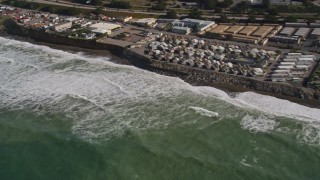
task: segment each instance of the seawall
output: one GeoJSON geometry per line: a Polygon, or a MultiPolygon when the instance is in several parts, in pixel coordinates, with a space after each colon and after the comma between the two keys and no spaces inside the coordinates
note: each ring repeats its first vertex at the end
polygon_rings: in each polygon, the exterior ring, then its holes
{"type": "Polygon", "coordinates": [[[182,65],[164,62],[147,58],[147,57],[137,53],[131,49],[127,49],[124,51],[124,55],[131,59],[131,63],[139,67],[153,71],[162,71],[163,74],[172,75],[180,77],[187,76],[192,79],[196,81],[205,81],[210,83],[214,83],[225,84],[228,86],[235,86],[240,88],[251,89],[257,91],[275,94],[275,95],[279,95],[299,98],[304,99],[313,99],[313,94],[306,91],[302,88],[293,86],[288,84],[283,84],[271,82],[261,81],[251,78],[234,75],[208,70],[182,65]]]}

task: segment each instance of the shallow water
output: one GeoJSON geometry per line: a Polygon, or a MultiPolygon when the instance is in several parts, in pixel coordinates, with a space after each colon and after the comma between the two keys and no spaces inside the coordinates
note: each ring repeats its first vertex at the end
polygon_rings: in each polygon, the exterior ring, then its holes
{"type": "Polygon", "coordinates": [[[129,66],[114,64],[106,57],[87,57],[80,53],[75,54],[5,38],[0,38],[0,179],[78,179],[94,180],[103,179],[312,179],[320,179],[320,110],[306,107],[283,100],[250,92],[239,93],[233,99],[224,92],[210,87],[194,87],[177,78],[163,76],[129,66]]]}

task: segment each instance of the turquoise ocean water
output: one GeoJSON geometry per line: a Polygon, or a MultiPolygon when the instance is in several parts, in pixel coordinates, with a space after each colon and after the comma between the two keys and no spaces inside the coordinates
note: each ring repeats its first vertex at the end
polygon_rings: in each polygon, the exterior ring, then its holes
{"type": "Polygon", "coordinates": [[[65,180],[154,179],[165,180],[174,179],[223,179],[227,180],[240,179],[288,179],[292,180],[311,179],[320,179],[320,110],[306,107],[272,97],[249,92],[237,94],[233,99],[224,92],[210,87],[194,87],[177,78],[163,76],[129,66],[114,64],[104,57],[89,57],[80,53],[75,54],[5,38],[0,38],[0,180],[7,180],[65,180]]]}

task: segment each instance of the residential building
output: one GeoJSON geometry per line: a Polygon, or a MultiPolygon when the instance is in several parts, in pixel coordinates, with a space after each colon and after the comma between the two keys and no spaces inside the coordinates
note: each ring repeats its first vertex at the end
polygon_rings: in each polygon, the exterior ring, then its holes
{"type": "Polygon", "coordinates": [[[197,32],[204,31],[214,25],[215,25],[215,22],[213,21],[207,21],[195,19],[186,18],[182,20],[177,20],[172,22],[172,24],[173,26],[188,27],[193,29],[197,31],[197,32]]]}
{"type": "Polygon", "coordinates": [[[151,27],[152,27],[156,25],[156,21],[158,21],[154,18],[141,18],[143,19],[139,19],[135,21],[134,20],[134,24],[136,24],[140,26],[151,27]]]}
{"type": "Polygon", "coordinates": [[[310,35],[312,39],[313,38],[320,38],[320,28],[315,28],[310,35]]]}
{"type": "Polygon", "coordinates": [[[187,27],[173,26],[172,28],[172,32],[180,34],[187,34],[191,33],[191,28],[187,27]]]}
{"type": "Polygon", "coordinates": [[[72,22],[68,22],[64,23],[53,26],[53,29],[58,32],[62,32],[67,30],[68,29],[72,27],[72,22]]]}
{"type": "Polygon", "coordinates": [[[111,23],[107,23],[103,22],[105,23],[99,23],[93,24],[89,26],[91,28],[91,32],[99,34],[111,34],[112,30],[114,30],[118,28],[121,28],[121,25],[111,23]]]}

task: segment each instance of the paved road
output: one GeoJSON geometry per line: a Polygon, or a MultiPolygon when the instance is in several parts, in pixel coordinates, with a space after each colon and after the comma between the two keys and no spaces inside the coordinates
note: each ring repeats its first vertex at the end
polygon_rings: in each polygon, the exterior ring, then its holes
{"type": "Polygon", "coordinates": [[[317,1],[313,1],[313,4],[317,6],[320,6],[320,0],[315,0],[317,1]]]}
{"type": "MultiPolygon", "coordinates": [[[[93,10],[99,7],[99,6],[86,5],[75,3],[73,3],[65,1],[59,0],[59,2],[58,2],[55,0],[27,0],[30,2],[36,2],[44,4],[58,5],[68,7],[74,7],[84,9],[93,10]]],[[[121,11],[122,12],[127,12],[140,14],[153,15],[164,15],[167,13],[161,12],[148,12],[140,10],[121,9],[120,10],[117,8],[106,8],[105,11],[110,11],[117,12],[121,11]]]]}

